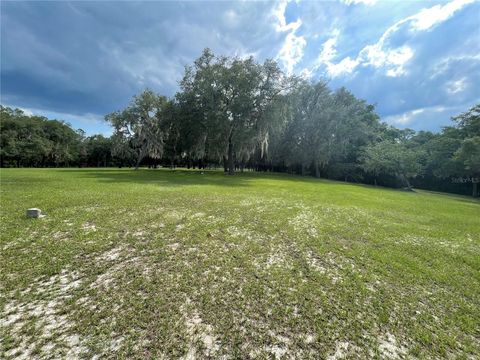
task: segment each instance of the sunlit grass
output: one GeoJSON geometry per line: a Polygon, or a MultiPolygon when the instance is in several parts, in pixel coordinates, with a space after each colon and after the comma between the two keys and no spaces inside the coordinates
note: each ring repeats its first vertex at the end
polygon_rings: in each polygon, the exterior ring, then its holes
{"type": "Polygon", "coordinates": [[[4,169],[1,173],[1,335],[0,358],[61,356],[86,357],[97,355],[130,358],[207,358],[251,358],[320,358],[330,356],[351,358],[444,357],[464,358],[480,356],[480,202],[468,198],[420,191],[408,192],[284,175],[249,173],[227,176],[220,172],[200,171],[84,169],[4,169]],[[47,216],[42,219],[26,219],[25,209],[38,206],[47,216]]]}

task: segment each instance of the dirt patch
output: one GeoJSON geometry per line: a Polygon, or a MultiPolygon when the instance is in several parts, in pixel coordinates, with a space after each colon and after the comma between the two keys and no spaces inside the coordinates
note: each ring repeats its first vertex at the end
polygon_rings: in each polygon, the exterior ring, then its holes
{"type": "Polygon", "coordinates": [[[342,275],[343,271],[350,270],[354,268],[354,264],[348,259],[343,256],[340,256],[331,252],[319,255],[315,254],[311,251],[306,251],[304,256],[307,263],[309,267],[312,271],[321,273],[327,275],[331,280],[335,284],[342,281],[342,275]]]}
{"type": "Polygon", "coordinates": [[[199,358],[208,358],[215,355],[220,348],[219,342],[214,333],[212,326],[204,322],[197,311],[193,306],[190,300],[187,300],[187,304],[182,308],[183,313],[184,311],[185,325],[189,339],[187,354],[182,358],[185,360],[191,360],[199,358]]]}
{"type": "Polygon", "coordinates": [[[70,355],[78,356],[86,350],[80,343],[80,336],[71,333],[74,325],[64,307],[67,300],[71,298],[74,291],[81,286],[83,280],[79,272],[64,270],[59,274],[54,275],[47,279],[39,279],[21,293],[25,296],[30,294],[34,300],[28,301],[20,301],[13,299],[7,302],[0,314],[0,327],[11,337],[15,338],[16,342],[14,347],[5,352],[5,356],[19,358],[31,358],[37,356],[46,356],[59,355],[63,349],[70,355]],[[35,328],[34,335],[26,329],[35,328]]]}
{"type": "Polygon", "coordinates": [[[126,251],[126,247],[124,246],[119,246],[114,248],[113,248],[97,256],[95,260],[98,262],[101,261],[115,261],[121,257],[126,251]]]}
{"type": "Polygon", "coordinates": [[[293,227],[295,231],[301,234],[306,234],[312,237],[317,237],[318,233],[317,229],[315,225],[317,221],[317,217],[310,209],[306,207],[302,207],[298,214],[292,218],[288,221],[289,225],[293,227]]]}
{"type": "Polygon", "coordinates": [[[135,250],[133,249],[122,246],[118,246],[108,251],[103,253],[96,257],[95,263],[108,262],[114,263],[106,269],[102,274],[98,275],[96,279],[90,284],[90,288],[95,289],[101,288],[108,289],[118,285],[118,280],[121,279],[126,270],[131,270],[138,271],[143,277],[149,277],[151,270],[148,260],[145,256],[137,256],[135,250]]]}
{"type": "Polygon", "coordinates": [[[379,339],[379,351],[383,358],[394,359],[399,359],[403,358],[407,353],[407,349],[401,345],[393,334],[387,333],[385,336],[379,339]]]}
{"type": "Polygon", "coordinates": [[[82,230],[83,230],[87,232],[93,231],[97,231],[96,226],[93,222],[86,222],[81,225],[82,230]]]}
{"type": "Polygon", "coordinates": [[[265,268],[269,269],[273,267],[281,267],[287,269],[291,269],[293,266],[287,252],[281,249],[277,249],[277,251],[270,254],[267,259],[266,261],[265,268]]]}
{"type": "Polygon", "coordinates": [[[202,212],[198,212],[194,214],[190,217],[193,218],[202,218],[206,216],[206,214],[202,212]]]}
{"type": "Polygon", "coordinates": [[[229,226],[226,230],[226,231],[231,237],[236,238],[241,238],[249,240],[251,240],[254,238],[254,234],[250,231],[246,229],[237,227],[238,226],[229,226]]]}
{"type": "Polygon", "coordinates": [[[360,350],[357,346],[347,341],[337,341],[335,345],[335,349],[327,358],[327,360],[352,359],[358,357],[360,350]]]}

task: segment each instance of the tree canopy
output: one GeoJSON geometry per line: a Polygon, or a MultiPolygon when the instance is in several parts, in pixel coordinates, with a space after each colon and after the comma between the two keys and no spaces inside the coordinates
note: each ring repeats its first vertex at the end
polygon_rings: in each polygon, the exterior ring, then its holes
{"type": "Polygon", "coordinates": [[[67,123],[38,116],[27,116],[19,109],[1,108],[1,166],[125,166],[156,165],[194,167],[223,166],[227,174],[234,174],[235,170],[280,171],[333,179],[409,188],[413,186],[450,191],[464,192],[468,185],[473,183],[473,196],[478,195],[477,183],[480,177],[480,104],[453,118],[453,124],[436,133],[406,129],[401,130],[381,122],[373,106],[356,97],[344,87],[333,92],[325,81],[310,82],[300,78],[286,76],[272,59],[259,64],[253,57],[245,58],[217,56],[206,48],[199,58],[186,68],[177,93],[171,99],[147,89],[133,98],[126,108],[109,114],[104,118],[112,125],[113,133],[109,138],[99,135],[87,137],[81,130],[75,131],[67,123]]]}

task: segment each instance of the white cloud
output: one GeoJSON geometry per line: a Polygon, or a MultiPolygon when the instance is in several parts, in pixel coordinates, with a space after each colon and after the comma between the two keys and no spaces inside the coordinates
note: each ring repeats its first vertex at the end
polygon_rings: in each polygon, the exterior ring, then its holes
{"type": "Polygon", "coordinates": [[[402,114],[388,117],[385,118],[385,121],[392,124],[397,125],[408,125],[412,121],[415,116],[421,114],[425,112],[425,109],[418,109],[410,111],[409,111],[402,114]]]}
{"type": "Polygon", "coordinates": [[[429,79],[433,79],[444,73],[452,66],[453,66],[458,62],[467,61],[480,62],[480,54],[477,55],[465,54],[463,55],[459,55],[451,56],[444,58],[436,64],[433,68],[433,72],[429,79]]]}
{"type": "Polygon", "coordinates": [[[413,57],[413,51],[409,46],[404,46],[394,49],[383,49],[384,38],[375,44],[364,47],[355,59],[347,56],[337,63],[332,61],[337,55],[336,45],[338,40],[339,31],[336,30],[333,37],[324,42],[321,53],[317,59],[316,68],[323,64],[326,68],[329,76],[334,77],[352,73],[359,65],[366,66],[370,65],[376,68],[384,67],[386,71],[386,76],[397,77],[406,73],[404,65],[413,57]]]}
{"type": "Polygon", "coordinates": [[[31,109],[25,108],[18,108],[23,111],[25,115],[29,116],[33,116],[34,114],[31,109]]]}
{"type": "Polygon", "coordinates": [[[275,28],[277,32],[281,32],[290,31],[294,32],[300,27],[302,23],[300,19],[298,19],[294,22],[287,24],[285,16],[285,11],[288,4],[291,0],[283,0],[278,2],[276,7],[273,9],[272,13],[274,20],[275,24],[275,28]]]}
{"type": "Polygon", "coordinates": [[[353,72],[358,65],[360,60],[356,59],[351,59],[350,57],[346,57],[336,64],[331,63],[327,64],[327,69],[329,74],[333,77],[340,76],[338,75],[345,74],[349,74],[353,72]]]}
{"type": "Polygon", "coordinates": [[[73,127],[74,129],[81,127],[94,128],[96,131],[87,131],[87,135],[88,134],[100,133],[106,136],[111,136],[111,131],[110,127],[106,124],[104,120],[104,116],[92,113],[74,114],[62,112],[52,111],[43,109],[33,108],[28,108],[7,104],[3,105],[14,109],[17,108],[23,111],[26,115],[31,116],[35,115],[45,117],[49,119],[54,119],[64,121],[69,124],[76,123],[73,127]],[[96,127],[100,126],[100,128],[96,127]]]}
{"type": "Polygon", "coordinates": [[[334,36],[323,43],[322,47],[322,51],[317,59],[317,68],[321,64],[325,65],[327,70],[328,75],[334,77],[344,74],[348,74],[353,72],[359,63],[359,59],[353,59],[349,57],[344,58],[340,62],[336,63],[332,62],[332,61],[337,55],[336,45],[338,40],[338,37],[340,33],[338,29],[335,29],[332,34],[334,36]]]}
{"type": "Polygon", "coordinates": [[[313,70],[308,68],[303,68],[299,75],[305,79],[310,79],[314,74],[313,70]]]}
{"type": "Polygon", "coordinates": [[[99,44],[105,58],[113,61],[113,65],[129,77],[136,86],[143,87],[147,87],[153,85],[160,87],[165,86],[176,87],[179,79],[181,79],[183,68],[181,63],[175,58],[167,56],[161,48],[157,47],[151,47],[142,51],[131,52],[126,48],[112,42],[104,42],[99,44]]]}
{"type": "Polygon", "coordinates": [[[465,77],[458,80],[448,82],[447,84],[447,88],[446,89],[448,93],[453,94],[455,94],[463,91],[468,87],[467,78],[465,77]]]}
{"type": "Polygon", "coordinates": [[[390,68],[386,71],[387,76],[393,77],[397,77],[406,74],[406,70],[404,66],[413,56],[413,51],[409,46],[404,46],[397,49],[391,50],[386,53],[386,57],[385,66],[390,68]]]}
{"type": "Polygon", "coordinates": [[[347,5],[355,5],[362,4],[370,6],[374,5],[377,1],[378,0],[339,0],[342,2],[346,4],[347,5]]]}
{"type": "Polygon", "coordinates": [[[388,117],[384,120],[387,121],[389,123],[396,125],[406,125],[410,123],[412,119],[413,115],[411,112],[409,112],[396,116],[388,117]]]}
{"type": "Polygon", "coordinates": [[[240,18],[238,14],[233,10],[232,9],[227,11],[223,14],[223,21],[226,26],[230,28],[234,28],[238,26],[240,22],[240,18]]]}
{"type": "Polygon", "coordinates": [[[455,12],[467,5],[474,2],[474,0],[454,0],[444,5],[436,5],[430,8],[424,8],[417,13],[401,20],[397,22],[386,30],[378,42],[382,44],[387,40],[389,36],[400,29],[406,23],[411,31],[422,31],[427,30],[453,16],[455,12]]]}
{"type": "Polygon", "coordinates": [[[277,56],[283,63],[287,71],[287,73],[291,74],[295,66],[303,57],[304,49],[306,45],[306,41],[303,36],[297,36],[293,31],[286,36],[284,43],[277,56]]]}
{"type": "Polygon", "coordinates": [[[427,30],[439,23],[440,23],[450,18],[455,12],[459,10],[466,5],[474,2],[474,0],[455,0],[443,5],[436,5],[430,8],[423,9],[418,13],[405,20],[411,21],[411,27],[415,30],[427,30]]]}
{"type": "Polygon", "coordinates": [[[413,51],[409,46],[404,46],[394,49],[384,49],[382,43],[377,43],[377,44],[366,46],[358,55],[357,62],[365,66],[370,65],[376,68],[384,67],[388,76],[394,77],[406,74],[405,65],[413,56],[413,51]]]}
{"type": "Polygon", "coordinates": [[[304,54],[304,49],[307,44],[305,37],[303,36],[296,35],[296,31],[300,28],[302,22],[300,18],[295,21],[287,24],[285,16],[285,11],[290,0],[284,0],[279,2],[272,12],[274,20],[275,30],[278,32],[289,32],[286,36],[283,44],[277,55],[277,57],[283,64],[288,74],[292,73],[296,64],[300,62],[304,54]]]}
{"type": "MultiPolygon", "coordinates": [[[[323,45],[322,50],[316,62],[314,67],[317,68],[323,65],[327,68],[328,74],[333,77],[353,72],[358,65],[371,66],[375,68],[384,68],[386,76],[393,77],[397,77],[407,74],[406,64],[412,59],[414,52],[412,48],[406,45],[395,48],[389,48],[388,43],[389,37],[403,26],[407,26],[410,31],[425,31],[442,22],[450,18],[457,11],[475,0],[454,0],[449,3],[444,5],[436,5],[430,8],[423,9],[419,12],[413,15],[399,21],[387,29],[380,38],[377,43],[365,46],[359,53],[356,59],[348,57],[344,58],[336,64],[331,61],[337,56],[336,46],[338,38],[338,32],[334,37],[327,40],[323,45]]],[[[346,0],[345,3],[357,3],[357,0],[346,0]]]]}
{"type": "Polygon", "coordinates": [[[397,125],[406,126],[412,123],[415,118],[422,114],[433,113],[443,112],[447,109],[442,106],[436,106],[432,107],[428,107],[416,109],[405,112],[401,114],[389,116],[385,117],[383,120],[392,125],[397,125]]]}
{"type": "Polygon", "coordinates": [[[327,63],[335,58],[337,54],[336,48],[336,44],[338,39],[338,34],[334,37],[329,39],[325,42],[323,43],[322,47],[322,51],[317,59],[321,62],[327,63]]]}

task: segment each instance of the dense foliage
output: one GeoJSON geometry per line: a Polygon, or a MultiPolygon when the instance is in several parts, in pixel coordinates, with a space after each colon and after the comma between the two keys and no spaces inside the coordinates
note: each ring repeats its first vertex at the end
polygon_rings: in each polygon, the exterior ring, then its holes
{"type": "Polygon", "coordinates": [[[110,166],[125,163],[125,159],[112,158],[112,139],[98,134],[87,138],[82,130],[73,130],[70,125],[62,121],[48,119],[41,116],[28,116],[22,110],[0,106],[1,119],[0,138],[0,159],[2,167],[57,167],[80,166],[110,166]]]}
{"type": "Polygon", "coordinates": [[[197,167],[201,168],[223,165],[226,172],[233,174],[236,170],[279,171],[349,181],[409,188],[413,186],[453,192],[478,194],[477,183],[480,178],[480,104],[454,118],[454,125],[443,129],[441,133],[397,129],[381,122],[372,105],[358,99],[345,88],[332,92],[324,82],[312,83],[296,77],[287,77],[273,61],[268,60],[261,65],[252,59],[217,57],[207,48],[193,65],[185,69],[185,74],[180,83],[180,90],[171,100],[147,89],[134,98],[129,106],[106,116],[114,131],[110,139],[99,135],[88,137],[80,130],[76,132],[63,122],[36,116],[27,116],[18,109],[1,108],[1,166],[122,166],[159,165],[197,167]]]}

